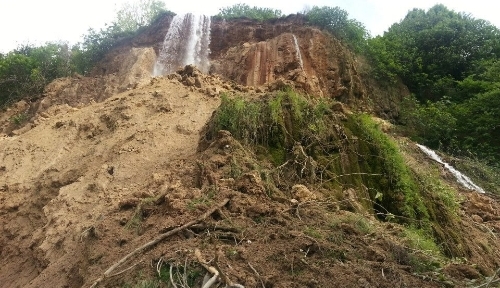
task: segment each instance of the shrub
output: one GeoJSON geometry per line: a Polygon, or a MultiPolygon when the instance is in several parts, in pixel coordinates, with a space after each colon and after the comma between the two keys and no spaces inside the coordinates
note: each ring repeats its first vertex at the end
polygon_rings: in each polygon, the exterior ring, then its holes
{"type": "Polygon", "coordinates": [[[217,16],[224,19],[243,18],[248,18],[262,21],[272,19],[278,18],[282,16],[281,10],[277,10],[269,8],[265,8],[257,7],[256,6],[252,7],[246,4],[239,3],[234,5],[219,9],[217,16]]]}

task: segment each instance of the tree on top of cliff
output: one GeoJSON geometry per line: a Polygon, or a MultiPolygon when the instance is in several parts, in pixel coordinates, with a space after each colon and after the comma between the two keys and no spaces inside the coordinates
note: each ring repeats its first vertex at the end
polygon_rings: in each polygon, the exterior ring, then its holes
{"type": "Polygon", "coordinates": [[[369,38],[369,34],[364,25],[360,22],[354,19],[349,19],[348,12],[338,7],[330,7],[326,6],[322,7],[314,6],[313,8],[306,12],[306,16],[309,23],[316,26],[326,29],[336,37],[346,42],[353,49],[357,52],[361,51],[366,44],[366,40],[369,38]]]}
{"type": "Polygon", "coordinates": [[[164,1],[152,0],[141,0],[133,3],[128,2],[124,3],[118,11],[115,23],[122,31],[135,31],[140,28],[151,24],[158,16],[167,11],[164,1]]]}
{"type": "Polygon", "coordinates": [[[260,21],[278,18],[282,16],[282,11],[269,8],[265,8],[257,7],[256,6],[252,7],[246,4],[239,3],[234,5],[219,9],[219,13],[217,16],[224,19],[243,18],[248,18],[258,20],[262,20],[260,21]]]}

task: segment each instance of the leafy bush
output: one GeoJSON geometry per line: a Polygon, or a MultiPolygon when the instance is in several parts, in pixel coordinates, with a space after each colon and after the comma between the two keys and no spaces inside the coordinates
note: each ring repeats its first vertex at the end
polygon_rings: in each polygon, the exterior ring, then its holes
{"type": "Polygon", "coordinates": [[[330,7],[326,6],[322,7],[315,6],[307,12],[306,15],[308,22],[313,25],[318,26],[327,30],[335,36],[344,41],[353,48],[357,52],[361,51],[366,46],[366,40],[369,35],[363,24],[353,19],[349,19],[346,11],[338,7],[330,7]]]}
{"type": "Polygon", "coordinates": [[[72,63],[78,73],[83,74],[88,74],[98,61],[100,61],[110,51],[125,41],[131,38],[139,33],[143,27],[150,25],[156,20],[166,14],[174,15],[173,12],[166,10],[163,2],[155,0],[142,0],[135,4],[125,3],[117,13],[116,19],[104,29],[97,30],[90,28],[87,34],[83,36],[83,42],[72,47],[72,63]]]}
{"type": "Polygon", "coordinates": [[[365,143],[369,150],[363,152],[363,154],[372,155],[378,155],[369,161],[367,169],[377,169],[373,172],[382,173],[382,178],[378,180],[381,184],[380,189],[383,193],[379,203],[387,209],[390,213],[403,216],[408,219],[421,220],[429,220],[429,215],[419,192],[419,188],[396,143],[389,138],[385,133],[380,130],[379,125],[368,115],[362,114],[353,117],[354,125],[350,125],[351,130],[365,143]]]}
{"type": "Polygon", "coordinates": [[[70,75],[72,68],[70,61],[71,56],[66,43],[48,43],[43,46],[36,47],[32,45],[24,45],[19,47],[15,50],[4,55],[0,55],[0,106],[16,101],[27,95],[35,96],[41,93],[46,84],[58,77],[64,77],[70,75]]]}
{"type": "Polygon", "coordinates": [[[0,107],[26,97],[37,97],[43,90],[46,85],[56,78],[68,76],[75,72],[82,74],[90,72],[94,65],[99,61],[112,49],[127,39],[137,34],[140,28],[150,24],[156,19],[166,13],[172,13],[164,9],[164,3],[156,0],[142,0],[137,4],[125,4],[118,12],[117,19],[110,25],[99,31],[90,28],[87,34],[83,36],[83,42],[70,48],[66,42],[50,42],[40,46],[28,45],[23,45],[6,54],[0,54],[0,107]]]}
{"type": "Polygon", "coordinates": [[[269,8],[251,7],[246,4],[240,3],[234,5],[219,9],[217,16],[224,19],[243,18],[248,18],[262,21],[271,19],[280,18],[282,14],[281,10],[277,10],[269,8]]]}

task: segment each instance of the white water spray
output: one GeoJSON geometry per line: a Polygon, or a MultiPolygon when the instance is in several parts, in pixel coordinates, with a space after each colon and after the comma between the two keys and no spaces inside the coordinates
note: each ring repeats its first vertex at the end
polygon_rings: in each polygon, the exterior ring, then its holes
{"type": "Polygon", "coordinates": [[[296,55],[299,60],[300,66],[302,70],[304,69],[303,65],[303,61],[298,43],[297,37],[293,34],[292,34],[294,41],[294,43],[296,51],[296,55]]]}
{"type": "Polygon", "coordinates": [[[445,162],[432,150],[423,145],[417,144],[418,147],[433,160],[441,164],[454,175],[458,182],[463,186],[469,189],[474,190],[481,193],[485,193],[485,192],[482,188],[478,186],[468,177],[457,170],[449,164],[445,162]]]}
{"type": "Polygon", "coordinates": [[[190,14],[184,15],[176,15],[173,19],[171,23],[158,58],[155,64],[153,75],[158,76],[174,72],[178,68],[190,64],[194,65],[203,72],[207,73],[210,66],[208,56],[210,52],[209,48],[210,40],[210,27],[211,21],[209,17],[203,15],[199,16],[190,14]]]}

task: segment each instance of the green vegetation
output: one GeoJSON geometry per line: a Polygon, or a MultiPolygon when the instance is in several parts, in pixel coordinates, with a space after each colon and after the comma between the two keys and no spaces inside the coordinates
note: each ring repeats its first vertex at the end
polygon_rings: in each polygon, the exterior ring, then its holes
{"type": "Polygon", "coordinates": [[[21,113],[14,116],[10,119],[12,123],[13,123],[18,126],[22,125],[23,123],[27,121],[27,115],[25,113],[21,113]]]}
{"type": "MultiPolygon", "coordinates": [[[[399,143],[380,130],[379,125],[371,116],[364,114],[354,114],[341,121],[330,108],[333,103],[327,100],[310,100],[290,90],[286,90],[255,100],[246,100],[240,97],[223,96],[221,105],[214,115],[206,132],[207,139],[212,139],[220,129],[229,130],[233,136],[262,154],[279,168],[271,172],[269,177],[278,188],[285,190],[290,188],[287,183],[306,183],[320,187],[328,191],[326,196],[339,201],[346,199],[342,192],[352,188],[364,208],[347,205],[345,209],[357,211],[363,209],[376,214],[380,220],[393,221],[403,224],[414,233],[410,235],[418,235],[425,245],[429,244],[441,243],[438,250],[450,256],[462,257],[465,253],[461,244],[464,240],[457,232],[459,201],[454,190],[440,180],[439,171],[434,171],[432,166],[425,167],[410,157],[405,143],[399,143]]],[[[370,224],[363,219],[355,219],[356,228],[367,234],[372,230],[370,224]]],[[[318,236],[314,228],[307,228],[304,233],[314,238],[318,236]]],[[[433,260],[421,269],[434,267],[433,260]]],[[[339,237],[332,234],[332,241],[339,237]]]]}
{"type": "Polygon", "coordinates": [[[163,2],[156,0],[141,0],[135,4],[125,3],[117,13],[116,19],[104,29],[97,31],[93,29],[89,29],[87,34],[83,36],[83,42],[76,45],[72,48],[72,60],[76,72],[83,74],[89,73],[96,63],[101,60],[110,50],[116,47],[140,33],[144,27],[151,25],[154,21],[166,14],[172,15],[175,13],[166,10],[163,2]]]}
{"type": "Polygon", "coordinates": [[[73,69],[71,61],[71,51],[66,43],[48,43],[44,46],[36,47],[29,45],[24,45],[9,53],[5,54],[0,54],[0,106],[12,102],[30,94],[35,95],[41,93],[43,89],[49,82],[58,77],[69,76],[73,69]]]}
{"type": "Polygon", "coordinates": [[[500,61],[500,30],[486,21],[474,18],[467,14],[454,12],[441,5],[437,5],[426,11],[418,9],[411,10],[401,22],[393,24],[385,34],[369,40],[366,54],[374,68],[373,73],[378,79],[389,84],[399,77],[416,97],[405,102],[400,122],[406,126],[407,133],[416,140],[434,149],[439,148],[455,155],[477,157],[497,166],[500,159],[500,146],[498,142],[500,135],[500,61]]]}
{"type": "Polygon", "coordinates": [[[278,163],[283,162],[286,149],[291,149],[295,142],[314,137],[314,133],[320,132],[326,127],[323,121],[323,116],[329,109],[326,103],[321,101],[315,105],[311,105],[305,98],[288,89],[266,99],[255,101],[248,101],[240,97],[231,98],[226,95],[222,95],[222,102],[214,117],[213,121],[207,135],[208,139],[212,139],[219,130],[227,130],[231,132],[235,138],[242,140],[245,144],[260,145],[269,147],[274,156],[273,159],[278,163]]]}
{"type": "Polygon", "coordinates": [[[224,19],[243,18],[248,18],[262,21],[267,20],[274,19],[282,17],[282,13],[281,10],[277,10],[269,8],[251,7],[246,4],[240,3],[234,5],[219,9],[219,13],[217,16],[224,19]]]}
{"type": "Polygon", "coordinates": [[[374,122],[369,115],[362,114],[354,117],[354,125],[349,125],[353,132],[360,137],[360,146],[364,154],[369,155],[378,155],[368,160],[368,165],[362,170],[382,174],[382,179],[378,180],[379,185],[372,183],[371,187],[378,188],[375,191],[382,194],[377,197],[371,193],[374,200],[376,200],[391,213],[409,218],[409,219],[428,220],[429,215],[419,192],[419,188],[415,181],[409,168],[406,164],[397,144],[378,128],[378,124],[374,122]]]}
{"type": "Polygon", "coordinates": [[[149,25],[154,22],[157,18],[166,12],[168,13],[164,2],[156,0],[141,0],[131,3],[126,1],[117,12],[116,20],[114,23],[121,31],[125,31],[134,32],[141,28],[149,25]]]}
{"type": "Polygon", "coordinates": [[[164,9],[164,3],[156,0],[142,0],[135,4],[125,4],[118,12],[116,20],[105,28],[98,31],[91,29],[83,37],[83,42],[70,47],[64,42],[47,43],[41,46],[36,46],[28,44],[22,45],[7,54],[0,53],[0,107],[6,105],[23,98],[38,98],[46,85],[56,78],[69,76],[75,73],[85,74],[89,73],[96,63],[102,59],[110,50],[139,33],[143,27],[151,24],[156,19],[166,13],[172,13],[164,9]]]}
{"type": "Polygon", "coordinates": [[[305,13],[306,16],[309,23],[327,30],[339,39],[344,41],[353,49],[357,52],[361,51],[365,48],[366,40],[369,36],[369,34],[365,27],[361,22],[348,18],[348,13],[344,10],[338,7],[331,7],[325,6],[321,7],[315,6],[305,13]]]}

